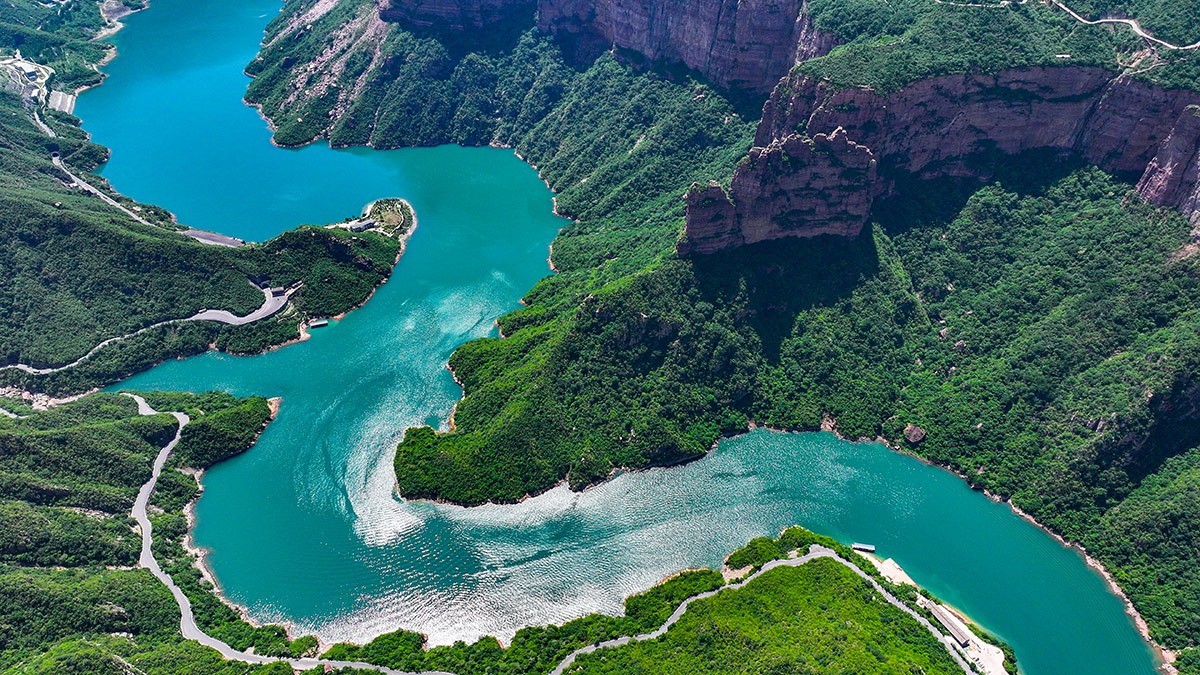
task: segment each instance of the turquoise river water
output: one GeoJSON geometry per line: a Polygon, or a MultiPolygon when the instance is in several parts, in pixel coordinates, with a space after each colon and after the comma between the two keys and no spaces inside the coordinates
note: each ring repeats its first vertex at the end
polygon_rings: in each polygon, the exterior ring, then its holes
{"type": "Polygon", "coordinates": [[[247,82],[241,68],[254,57],[264,25],[278,9],[278,0],[155,0],[152,8],[129,18],[106,84],[81,96],[77,110],[96,141],[113,149],[104,174],[121,192],[172,209],[185,224],[259,241],[300,223],[341,220],[375,197],[404,196],[414,204],[421,222],[391,280],[363,307],[300,343],[261,356],[238,358],[212,353],[163,365],[120,384],[120,388],[206,390],[284,397],[281,413],[251,451],[206,473],[195,535],[227,596],[262,621],[280,621],[328,640],[362,641],[397,627],[423,631],[435,645],[492,634],[507,639],[521,626],[563,621],[592,611],[619,612],[623,598],[686,566],[714,566],[745,540],[797,523],[841,539],[872,542],[922,584],[1013,644],[1026,673],[1152,673],[1155,662],[1117,599],[1078,555],[949,474],[874,444],[845,443],[828,434],[786,434],[758,431],[724,442],[707,458],[683,467],[626,474],[577,495],[561,487],[518,505],[463,508],[394,498],[391,451],[408,425],[443,424],[460,392],[445,368],[447,357],[463,340],[493,334],[493,321],[547,272],[547,247],[562,222],[551,215],[551,195],[535,173],[506,150],[450,147],[392,151],[275,148],[265,123],[240,101],[247,82]]]}

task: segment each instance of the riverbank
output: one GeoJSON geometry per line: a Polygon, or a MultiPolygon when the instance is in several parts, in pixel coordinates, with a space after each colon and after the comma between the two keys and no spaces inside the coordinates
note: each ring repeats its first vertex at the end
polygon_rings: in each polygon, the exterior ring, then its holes
{"type": "MultiPolygon", "coordinates": [[[[1157,657],[1159,669],[1167,675],[1178,675],[1177,669],[1172,665],[1176,657],[1176,653],[1158,643],[1151,635],[1148,624],[1110,572],[1079,543],[1070,541],[1042,523],[1008,499],[977,487],[966,474],[948,465],[933,461],[907,448],[900,446],[881,436],[872,439],[864,438],[848,438],[837,432],[836,421],[828,417],[822,424],[820,430],[833,433],[841,439],[857,443],[873,442],[882,444],[890,450],[913,458],[925,464],[947,472],[960,479],[972,489],[982,493],[993,502],[1004,504],[1016,515],[1052,537],[1062,546],[1079,554],[1090,568],[1097,572],[1104,580],[1110,592],[1122,601],[1126,613],[1132,621],[1138,632],[1157,657]]],[[[798,432],[784,429],[773,429],[787,433],[798,432]]]]}
{"type": "Polygon", "coordinates": [[[1178,671],[1173,664],[1177,656],[1176,652],[1161,645],[1152,637],[1148,624],[1110,572],[1099,560],[1095,558],[1079,543],[1070,541],[1036,520],[1033,516],[1024,511],[1010,500],[1006,500],[985,491],[989,498],[1008,505],[1015,514],[1050,535],[1062,545],[1075,551],[1084,558],[1088,566],[1097,572],[1105,581],[1110,591],[1124,603],[1126,613],[1131,619],[1141,635],[1160,659],[1159,668],[1168,675],[1178,675],[1178,671]]]}
{"type": "MultiPolygon", "coordinates": [[[[218,652],[224,659],[260,665],[283,661],[295,669],[326,668],[351,668],[369,670],[391,675],[450,675],[439,671],[423,671],[418,674],[396,670],[365,662],[330,660],[311,657],[260,656],[251,650],[238,651],[225,642],[212,637],[199,627],[195,618],[190,600],[167,572],[162,569],[153,553],[153,526],[148,514],[148,508],[158,480],[173,450],[181,441],[184,430],[192,421],[184,412],[169,412],[177,421],[178,426],[174,437],[162,448],[154,459],[151,476],[139,491],[130,515],[136,520],[141,540],[139,566],[147,570],[169,590],[180,611],[180,631],[184,639],[195,641],[218,652]]],[[[141,396],[127,393],[137,404],[139,415],[150,416],[161,414],[141,396]]],[[[271,409],[278,410],[278,402],[271,409]]]]}
{"type": "Polygon", "coordinates": [[[104,0],[100,3],[100,12],[107,25],[94,36],[93,40],[99,41],[111,37],[121,31],[126,26],[121,20],[138,11],[148,8],[149,4],[148,0],[142,7],[132,7],[118,0],[104,0]]]}
{"type": "MultiPolygon", "coordinates": [[[[1094,570],[1103,578],[1111,593],[1121,600],[1128,615],[1141,636],[1156,656],[1161,670],[1168,675],[1179,675],[1173,664],[1175,653],[1158,643],[1150,634],[1149,626],[1110,572],[1100,561],[1090,555],[1081,544],[1069,541],[1061,535],[1038,521],[1031,515],[1021,509],[1009,499],[1005,499],[988,491],[977,488],[966,474],[946,464],[939,463],[922,456],[911,449],[900,446],[881,436],[873,438],[848,438],[837,431],[836,420],[826,417],[818,430],[833,433],[840,439],[855,443],[880,443],[891,451],[908,456],[930,466],[950,473],[965,483],[972,489],[980,492],[993,502],[1005,504],[1016,515],[1051,536],[1061,545],[1078,553],[1090,568],[1094,570]]],[[[785,433],[805,433],[812,429],[792,430],[755,425],[752,421],[751,428],[764,428],[785,433]]]]}
{"type": "MultiPolygon", "coordinates": [[[[197,521],[195,512],[196,506],[204,492],[203,478],[206,473],[205,469],[181,468],[180,471],[195,481],[196,491],[193,497],[184,506],[183,512],[186,524],[186,532],[182,539],[181,544],[185,552],[192,560],[193,567],[198,570],[203,580],[210,585],[209,592],[238,615],[242,621],[255,628],[260,628],[268,624],[255,620],[246,607],[233,601],[223,592],[219,582],[208,561],[211,550],[200,546],[195,542],[194,533],[197,521]]],[[[268,399],[270,414],[268,425],[276,419],[283,401],[282,397],[273,397],[268,399]]],[[[282,626],[289,640],[294,640],[304,636],[298,634],[292,624],[282,626]]],[[[265,425],[255,437],[252,447],[266,429],[265,425]]],[[[321,650],[328,646],[317,642],[321,650]]]]}

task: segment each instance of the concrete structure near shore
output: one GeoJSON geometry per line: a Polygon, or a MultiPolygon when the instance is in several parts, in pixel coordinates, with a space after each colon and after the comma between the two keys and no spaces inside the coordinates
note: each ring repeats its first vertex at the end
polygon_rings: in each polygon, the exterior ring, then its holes
{"type": "Polygon", "coordinates": [[[985,675],[1007,675],[1004,665],[1005,657],[1003,651],[998,647],[983,640],[967,625],[966,621],[948,607],[922,595],[917,598],[918,605],[930,612],[947,633],[949,637],[967,660],[974,664],[979,671],[985,675]]]}
{"type": "Polygon", "coordinates": [[[59,91],[50,91],[47,100],[47,106],[52,109],[69,114],[73,114],[76,102],[76,95],[59,91]]]}
{"type": "Polygon", "coordinates": [[[4,75],[2,82],[4,88],[17,94],[23,98],[31,100],[36,104],[41,104],[45,99],[48,80],[54,73],[53,69],[36,63],[22,57],[18,49],[12,57],[0,58],[0,70],[4,75]]]}

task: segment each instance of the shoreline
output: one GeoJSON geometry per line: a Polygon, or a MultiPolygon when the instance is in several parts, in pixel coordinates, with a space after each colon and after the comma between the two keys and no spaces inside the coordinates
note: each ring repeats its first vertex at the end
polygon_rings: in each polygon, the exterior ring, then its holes
{"type": "MultiPolygon", "coordinates": [[[[291,641],[299,637],[297,624],[291,622],[262,623],[254,619],[247,608],[231,600],[224,592],[208,561],[209,550],[195,543],[194,535],[196,520],[195,507],[204,491],[203,479],[205,470],[189,469],[178,469],[192,478],[197,486],[196,496],[184,506],[186,530],[180,544],[193,559],[193,564],[211,586],[207,591],[223,604],[235,611],[241,619],[251,626],[277,625],[283,629],[291,641]]],[[[74,401],[101,390],[97,388],[64,397],[54,397],[47,394],[29,392],[15,386],[0,388],[0,394],[34,402],[35,409],[45,409],[74,401]]],[[[400,199],[409,207],[413,222],[406,232],[398,236],[399,247],[390,271],[363,299],[332,318],[339,319],[349,312],[362,307],[371,299],[381,286],[390,280],[395,267],[405,252],[409,239],[418,226],[417,211],[407,199],[400,199]]],[[[101,41],[117,34],[127,26],[121,19],[151,7],[147,1],[146,6],[111,16],[104,11],[104,3],[100,4],[99,11],[107,24],[92,37],[92,41],[101,41]]],[[[119,55],[116,46],[112,46],[99,61],[88,65],[101,76],[96,83],[76,88],[73,93],[77,96],[90,89],[103,85],[108,76],[99,69],[111,62],[119,55]]],[[[306,321],[299,324],[299,337],[277,344],[268,346],[249,355],[262,354],[310,339],[306,321]]],[[[275,126],[263,112],[261,105],[248,103],[243,96],[243,102],[255,108],[272,132],[271,144],[283,148],[274,140],[275,126]]],[[[268,399],[271,411],[269,420],[275,420],[283,399],[274,397],[268,399]]],[[[315,635],[318,641],[319,651],[323,651],[331,645],[315,635]]],[[[147,367],[152,368],[178,356],[168,356],[147,367]]],[[[178,222],[176,214],[164,208],[174,222],[178,222]]],[[[258,439],[257,435],[247,450],[254,447],[258,439]]],[[[86,139],[91,140],[91,134],[86,134],[86,139]]]]}
{"type": "Polygon", "coordinates": [[[1008,500],[1004,500],[984,490],[985,495],[994,501],[1008,505],[1014,514],[1051,536],[1061,545],[1074,551],[1083,557],[1088,567],[1097,572],[1104,580],[1109,590],[1122,601],[1126,615],[1130,617],[1142,638],[1150,647],[1159,661],[1158,670],[1171,675],[1178,675],[1178,669],[1173,665],[1178,653],[1161,645],[1151,636],[1148,624],[1112,575],[1102,563],[1088,553],[1085,547],[1078,543],[1070,541],[1039,522],[1032,516],[1008,500]]]}
{"type": "MultiPolygon", "coordinates": [[[[251,615],[248,608],[231,600],[224,592],[208,560],[211,551],[195,542],[194,533],[197,522],[195,508],[205,490],[203,479],[206,469],[180,468],[179,471],[194,479],[197,489],[196,494],[184,507],[186,531],[181,543],[186,553],[192,557],[192,564],[200,573],[203,580],[212,586],[206,590],[217,598],[220,602],[236,612],[242,621],[256,628],[268,625],[277,625],[283,628],[290,641],[303,636],[295,634],[296,625],[289,623],[263,623],[254,619],[251,615]]],[[[267,399],[270,410],[270,415],[268,421],[259,432],[245,452],[247,452],[257,444],[258,438],[277,417],[283,401],[282,397],[272,397],[267,399]]],[[[322,651],[329,646],[318,638],[319,649],[322,651]]]]}
{"type": "MultiPolygon", "coordinates": [[[[221,602],[237,613],[241,620],[254,627],[273,625],[283,628],[290,641],[306,635],[300,632],[297,624],[291,621],[264,623],[253,618],[248,608],[230,599],[223,589],[208,560],[211,551],[195,543],[194,534],[196,522],[195,507],[204,491],[203,478],[205,471],[190,469],[184,471],[196,481],[197,491],[195,498],[185,505],[186,532],[182,542],[183,548],[194,560],[193,564],[200,572],[203,578],[211,584],[209,591],[221,602]]],[[[418,219],[415,208],[406,200],[402,201],[409,206],[413,219],[412,225],[398,238],[400,245],[393,266],[399,262],[406,250],[409,238],[417,229],[418,219]]],[[[311,338],[307,322],[301,321],[299,325],[299,337],[280,344],[271,346],[255,354],[262,354],[306,341],[311,338]]],[[[392,271],[362,301],[329,319],[339,320],[351,312],[364,306],[384,284],[391,280],[392,271]]],[[[270,420],[274,422],[282,403],[282,397],[273,397],[268,399],[271,411],[270,420]]],[[[323,651],[332,645],[317,635],[312,635],[317,639],[319,651],[323,651]]],[[[257,436],[247,451],[258,442],[257,436]]],[[[318,317],[308,317],[314,320],[318,317]]]]}
{"type": "MultiPolygon", "coordinates": [[[[908,449],[898,446],[882,436],[871,439],[846,437],[836,430],[836,420],[827,417],[821,424],[820,431],[828,431],[842,440],[853,443],[879,443],[891,451],[911,457],[929,466],[948,472],[961,480],[973,491],[981,492],[990,501],[1008,506],[1011,512],[1053,538],[1057,543],[1081,556],[1087,566],[1098,573],[1104,581],[1109,591],[1123,603],[1125,613],[1131,620],[1139,634],[1155,656],[1158,670],[1169,675],[1179,675],[1173,664],[1177,653],[1160,644],[1151,636],[1148,624],[1112,575],[1102,563],[1091,555],[1083,545],[1069,540],[1042,523],[1008,499],[1003,498],[987,490],[976,487],[964,473],[954,468],[925,458],[908,449]]],[[[805,432],[760,425],[752,428],[761,428],[784,433],[801,433],[805,432]]],[[[967,615],[956,608],[961,615],[967,615]]]]}

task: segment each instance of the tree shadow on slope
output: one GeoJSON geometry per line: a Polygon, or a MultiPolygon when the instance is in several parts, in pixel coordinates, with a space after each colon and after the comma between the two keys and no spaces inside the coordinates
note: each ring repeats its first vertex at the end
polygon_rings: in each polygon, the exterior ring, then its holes
{"type": "Polygon", "coordinates": [[[772,363],[779,362],[781,343],[792,333],[798,314],[816,307],[830,307],[850,296],[863,280],[875,276],[880,269],[880,258],[869,227],[855,239],[831,236],[783,239],[755,244],[692,259],[696,282],[703,300],[718,306],[737,306],[739,314],[737,318],[751,327],[762,341],[763,355],[772,363]]]}
{"type": "MultiPolygon", "coordinates": [[[[1087,165],[1076,153],[1052,149],[1039,149],[1011,155],[995,151],[980,153],[964,161],[965,167],[973,176],[947,176],[929,178],[883,165],[880,173],[895,184],[892,194],[876,202],[872,215],[891,237],[915,228],[944,225],[958,216],[970,198],[986,184],[997,183],[1021,196],[1040,195],[1073,172],[1087,165]]],[[[937,166],[927,168],[928,173],[939,171],[937,166]]]]}

